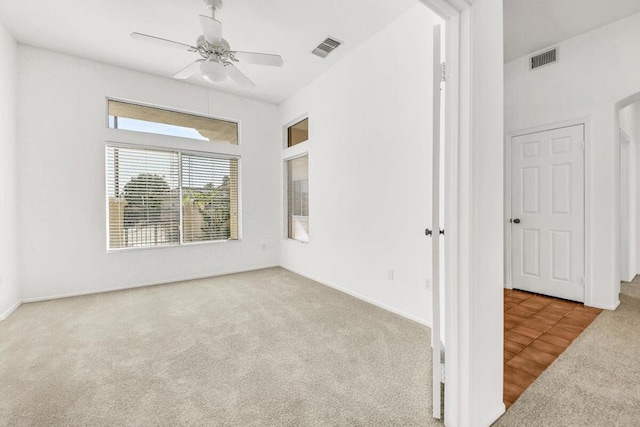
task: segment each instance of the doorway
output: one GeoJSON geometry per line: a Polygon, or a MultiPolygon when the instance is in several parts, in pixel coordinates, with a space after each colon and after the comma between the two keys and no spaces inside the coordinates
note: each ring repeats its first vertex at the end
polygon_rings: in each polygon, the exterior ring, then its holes
{"type": "Polygon", "coordinates": [[[507,260],[510,264],[511,288],[584,303],[585,287],[585,172],[584,154],[585,144],[585,124],[576,125],[557,127],[512,136],[510,143],[510,208],[509,231],[510,255],[507,260]]]}
{"type": "Polygon", "coordinates": [[[620,243],[619,251],[620,269],[620,279],[624,282],[633,282],[635,278],[640,272],[640,172],[639,168],[640,162],[640,148],[638,144],[638,137],[640,133],[640,102],[635,102],[621,109],[619,113],[619,131],[620,165],[619,169],[620,179],[620,231],[619,235],[620,243]]]}

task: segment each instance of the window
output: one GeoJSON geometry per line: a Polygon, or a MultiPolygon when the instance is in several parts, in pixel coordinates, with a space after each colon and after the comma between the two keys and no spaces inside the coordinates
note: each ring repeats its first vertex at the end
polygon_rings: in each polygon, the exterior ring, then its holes
{"type": "Polygon", "coordinates": [[[288,161],[287,163],[288,225],[288,238],[304,242],[309,242],[309,193],[308,170],[308,154],[288,161]]]}
{"type": "Polygon", "coordinates": [[[177,245],[188,243],[238,239],[239,230],[238,181],[238,159],[234,157],[136,148],[113,145],[107,145],[107,156],[108,248],[113,249],[177,245]]]}
{"type": "Polygon", "coordinates": [[[118,129],[188,138],[206,141],[210,141],[238,145],[238,124],[234,122],[172,111],[118,101],[108,100],[109,128],[118,129]]]}
{"type": "Polygon", "coordinates": [[[289,127],[288,126],[287,139],[287,146],[291,147],[298,144],[308,140],[309,131],[308,130],[308,118],[303,120],[289,127]]]}
{"type": "Polygon", "coordinates": [[[191,242],[217,240],[238,240],[238,160],[234,158],[226,158],[206,157],[187,154],[182,154],[182,178],[181,182],[183,207],[183,242],[191,242]]]}

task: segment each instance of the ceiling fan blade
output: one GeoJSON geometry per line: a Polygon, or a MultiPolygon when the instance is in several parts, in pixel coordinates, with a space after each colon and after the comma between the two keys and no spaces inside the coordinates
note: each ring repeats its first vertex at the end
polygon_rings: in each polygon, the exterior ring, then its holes
{"type": "Polygon", "coordinates": [[[242,86],[249,87],[255,87],[255,83],[254,83],[236,67],[230,63],[225,63],[225,69],[229,77],[238,84],[242,86]]]}
{"type": "Polygon", "coordinates": [[[200,15],[200,20],[204,37],[207,42],[215,46],[220,46],[222,43],[222,23],[208,16],[200,15]]]}
{"type": "Polygon", "coordinates": [[[142,40],[154,41],[159,42],[166,45],[171,46],[178,48],[194,51],[198,50],[196,47],[186,44],[166,39],[137,32],[131,33],[131,37],[142,40]]]}
{"type": "Polygon", "coordinates": [[[195,61],[184,68],[174,75],[173,78],[178,79],[184,80],[189,78],[198,72],[199,72],[200,63],[204,62],[204,58],[199,60],[195,61]]]}
{"type": "Polygon", "coordinates": [[[279,55],[261,53],[247,52],[237,51],[233,51],[232,53],[235,59],[241,62],[252,64],[266,65],[268,66],[283,67],[283,58],[279,55]]]}

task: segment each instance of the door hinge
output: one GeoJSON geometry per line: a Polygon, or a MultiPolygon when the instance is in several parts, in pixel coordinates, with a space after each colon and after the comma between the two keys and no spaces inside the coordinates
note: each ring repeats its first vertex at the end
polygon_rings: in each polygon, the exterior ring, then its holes
{"type": "Polygon", "coordinates": [[[446,82],[447,72],[446,63],[444,62],[442,62],[440,66],[441,70],[441,82],[446,82]]]}
{"type": "Polygon", "coordinates": [[[582,287],[585,287],[586,285],[586,277],[582,277],[581,282],[582,287]]]}
{"type": "Polygon", "coordinates": [[[443,363],[441,363],[441,372],[440,379],[441,383],[445,384],[445,364],[443,363]]]}
{"type": "Polygon", "coordinates": [[[585,151],[586,149],[586,141],[582,141],[581,145],[582,151],[585,151]]]}

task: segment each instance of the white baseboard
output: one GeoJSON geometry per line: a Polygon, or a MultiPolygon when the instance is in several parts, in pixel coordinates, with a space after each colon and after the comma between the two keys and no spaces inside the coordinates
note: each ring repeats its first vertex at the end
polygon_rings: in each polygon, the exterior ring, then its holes
{"type": "Polygon", "coordinates": [[[584,304],[591,307],[592,307],[601,309],[614,311],[615,310],[619,307],[620,303],[619,299],[618,301],[611,305],[590,304],[584,304]]]}
{"type": "Polygon", "coordinates": [[[22,303],[23,302],[19,300],[5,312],[1,314],[0,315],[0,321],[2,321],[8,318],[22,303]]]}
{"type": "Polygon", "coordinates": [[[305,273],[294,268],[287,266],[281,265],[282,268],[309,279],[317,282],[321,284],[332,288],[356,298],[403,317],[428,327],[431,328],[431,323],[424,319],[410,314],[392,307],[368,297],[367,297],[356,292],[351,291],[340,286],[305,273]]]}
{"type": "MultiPolygon", "coordinates": [[[[269,268],[280,267],[334,289],[381,308],[428,327],[431,327],[431,323],[424,319],[405,312],[373,299],[349,290],[337,285],[289,267],[276,264],[272,264],[243,270],[235,270],[222,272],[214,275],[199,276],[185,279],[180,281],[187,281],[205,279],[210,277],[214,277],[260,270],[269,268]]],[[[44,301],[88,295],[154,286],[180,282],[178,281],[162,281],[136,285],[110,288],[95,290],[52,295],[47,296],[21,299],[23,301],[18,301],[13,307],[0,317],[0,320],[4,320],[22,303],[32,303],[44,301]]]]}
{"type": "Polygon", "coordinates": [[[179,280],[153,282],[135,285],[87,291],[60,294],[40,297],[22,299],[21,303],[31,303],[66,298],[88,295],[110,292],[146,287],[153,286],[184,282],[194,280],[199,280],[214,277],[260,270],[270,268],[279,267],[279,264],[272,264],[248,269],[238,270],[234,270],[222,272],[216,274],[192,277],[179,280]]]}

